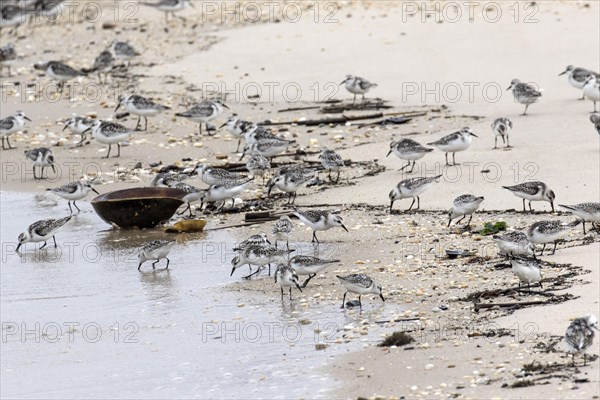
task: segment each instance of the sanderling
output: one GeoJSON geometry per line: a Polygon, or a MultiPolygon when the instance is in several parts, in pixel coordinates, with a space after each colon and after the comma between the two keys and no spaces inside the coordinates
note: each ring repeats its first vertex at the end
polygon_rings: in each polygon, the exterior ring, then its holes
{"type": "Polygon", "coordinates": [[[339,84],[345,84],[345,88],[354,95],[353,100],[353,104],[355,104],[357,94],[361,94],[363,103],[365,99],[365,94],[372,88],[377,87],[377,84],[369,82],[368,80],[355,76],[347,75],[345,80],[339,84]]]}
{"type": "Polygon", "coordinates": [[[220,183],[224,181],[231,181],[244,179],[249,178],[245,175],[229,171],[224,169],[212,167],[205,163],[197,165],[194,169],[192,173],[199,175],[202,181],[208,185],[212,185],[220,183]]]}
{"type": "Polygon", "coordinates": [[[240,159],[240,162],[245,155],[252,155],[259,154],[265,157],[270,158],[274,156],[279,154],[284,153],[291,144],[295,143],[295,141],[290,141],[279,139],[264,139],[256,142],[252,144],[246,144],[244,148],[243,153],[240,159]]]}
{"type": "Polygon", "coordinates": [[[495,138],[495,142],[494,149],[497,149],[497,142],[498,136],[501,136],[503,143],[505,143],[507,147],[511,147],[509,143],[509,133],[512,129],[513,125],[511,120],[507,118],[497,118],[491,125],[495,138]]]}
{"type": "Polygon", "coordinates": [[[213,100],[209,101],[207,100],[195,105],[188,110],[181,113],[176,113],[175,116],[183,117],[195,122],[199,123],[199,135],[202,135],[202,123],[206,124],[207,133],[210,135],[208,124],[208,122],[218,117],[223,112],[223,108],[230,108],[218,100],[213,100]]]}
{"type": "Polygon", "coordinates": [[[575,367],[575,355],[583,351],[584,357],[584,367],[586,364],[586,350],[593,344],[593,340],[595,335],[593,329],[600,330],[598,327],[598,319],[593,315],[587,315],[581,318],[578,318],[572,321],[566,331],[565,336],[565,340],[572,352],[572,362],[575,367]]]}
{"type": "Polygon", "coordinates": [[[183,17],[175,14],[175,13],[184,9],[193,4],[193,3],[187,0],[161,0],[156,3],[141,3],[145,5],[153,7],[161,11],[165,12],[165,22],[168,23],[168,15],[170,14],[174,17],[176,17],[184,21],[187,20],[183,17]]]}
{"type": "Polygon", "coordinates": [[[290,219],[287,215],[283,215],[277,221],[273,228],[272,232],[275,236],[275,246],[276,248],[279,240],[286,240],[286,246],[289,251],[289,239],[293,231],[293,225],[290,219]]]}
{"type": "Polygon", "coordinates": [[[583,225],[583,233],[586,234],[585,226],[585,222],[591,222],[594,228],[598,230],[595,224],[600,222],[600,203],[594,202],[589,202],[587,203],[582,203],[574,205],[563,205],[559,204],[559,206],[567,209],[573,214],[581,218],[583,225]]]}
{"type": "Polygon", "coordinates": [[[521,288],[521,284],[525,284],[526,282],[529,291],[531,290],[530,285],[533,284],[538,283],[541,289],[543,288],[541,282],[542,278],[539,265],[538,260],[519,257],[511,257],[512,272],[519,278],[519,288],[521,288]]]}
{"type": "Polygon", "coordinates": [[[129,68],[131,60],[140,54],[137,50],[128,43],[123,41],[113,40],[111,43],[110,48],[114,54],[115,58],[120,60],[126,62],[126,68],[129,68]]]}
{"type": "Polygon", "coordinates": [[[175,242],[174,240],[153,240],[142,247],[139,253],[138,259],[139,261],[138,270],[140,270],[143,263],[151,260],[155,260],[152,264],[152,268],[155,269],[155,265],[163,258],[167,260],[167,263],[165,269],[168,269],[170,261],[168,256],[175,242]]]}
{"type": "Polygon", "coordinates": [[[48,189],[46,190],[51,192],[64,199],[68,200],[68,204],[71,214],[73,213],[71,205],[71,202],[73,202],[73,206],[79,211],[81,211],[77,205],[76,206],[76,201],[85,198],[91,190],[97,194],[100,193],[94,189],[89,181],[77,181],[68,183],[60,187],[48,189]]]}
{"type": "Polygon", "coordinates": [[[9,139],[9,134],[15,133],[19,131],[23,128],[25,124],[25,120],[31,121],[22,111],[18,111],[13,115],[0,120],[0,135],[2,139],[2,149],[6,149],[5,144],[5,138],[8,144],[8,149],[12,149],[9,139]]]}
{"type": "Polygon", "coordinates": [[[599,135],[600,133],[600,114],[595,113],[590,116],[590,120],[594,125],[599,135]]]}
{"type": "Polygon", "coordinates": [[[424,147],[419,143],[412,139],[407,138],[399,141],[394,141],[390,143],[390,149],[386,156],[387,157],[393,153],[401,159],[409,161],[399,170],[401,171],[410,166],[412,160],[412,167],[409,172],[413,172],[414,168],[416,164],[416,160],[423,158],[427,153],[433,151],[433,149],[424,147]]]}
{"type": "Polygon", "coordinates": [[[267,234],[263,232],[253,235],[239,243],[236,247],[233,248],[233,251],[240,252],[244,250],[249,247],[255,246],[259,246],[265,247],[271,245],[271,243],[268,239],[267,234]]]}
{"type": "Polygon", "coordinates": [[[22,245],[27,242],[39,242],[43,241],[44,243],[40,248],[41,251],[47,244],[47,239],[53,238],[55,249],[57,246],[55,237],[55,233],[71,219],[71,216],[59,219],[50,219],[37,221],[29,226],[26,232],[22,233],[18,236],[18,245],[16,249],[17,253],[22,245]]]}
{"type": "Polygon", "coordinates": [[[18,6],[14,4],[8,4],[2,3],[0,6],[0,29],[8,27],[13,27],[10,33],[15,33],[18,27],[21,23],[25,22],[25,14],[22,9],[18,6]]]}
{"type": "Polygon", "coordinates": [[[154,177],[149,186],[156,187],[171,187],[177,183],[181,182],[186,179],[190,177],[188,174],[180,173],[170,171],[168,172],[157,173],[154,177]]]}
{"type": "Polygon", "coordinates": [[[244,133],[244,138],[247,144],[251,145],[261,140],[283,140],[275,135],[269,130],[265,128],[254,123],[250,123],[249,125],[246,125],[244,133]]]}
{"type": "Polygon", "coordinates": [[[545,248],[548,243],[554,243],[554,247],[551,255],[555,254],[556,248],[558,243],[563,237],[567,235],[569,230],[577,226],[582,221],[578,220],[571,222],[564,222],[557,220],[546,220],[537,222],[531,225],[527,232],[527,236],[530,242],[535,245],[538,244],[543,244],[543,247],[539,255],[543,255],[545,248]]]}
{"type": "Polygon", "coordinates": [[[276,187],[280,190],[288,194],[288,205],[294,203],[297,195],[297,190],[304,184],[310,180],[313,179],[313,175],[305,175],[294,173],[287,173],[289,174],[279,175],[272,178],[267,182],[267,189],[268,187],[267,195],[269,198],[273,188],[276,187]]]}
{"type": "Polygon", "coordinates": [[[463,217],[455,223],[458,224],[468,215],[470,216],[466,226],[469,226],[473,215],[485,198],[483,196],[479,197],[470,194],[466,194],[457,197],[453,203],[453,207],[449,211],[449,217],[448,228],[450,225],[452,220],[461,216],[463,217]]]}
{"type": "Polygon", "coordinates": [[[303,292],[298,282],[298,276],[294,269],[288,266],[280,264],[277,268],[275,272],[275,283],[279,284],[281,291],[281,298],[283,302],[284,290],[285,287],[289,288],[289,299],[292,300],[292,288],[293,286],[297,287],[300,292],[303,292]]]}
{"type": "Polygon", "coordinates": [[[248,185],[252,182],[254,178],[244,180],[233,180],[231,181],[227,180],[213,185],[202,193],[201,199],[201,209],[204,203],[208,203],[222,201],[224,202],[229,199],[234,200],[234,197],[244,191],[248,185]]]}
{"type": "Polygon", "coordinates": [[[289,266],[293,268],[299,276],[308,276],[308,278],[303,282],[302,286],[304,289],[312,278],[313,278],[320,272],[331,265],[340,262],[340,260],[331,260],[321,259],[316,257],[310,256],[299,255],[292,257],[289,261],[289,266]]]}
{"type": "Polygon", "coordinates": [[[344,166],[344,162],[342,158],[339,154],[334,151],[327,148],[322,148],[320,153],[319,158],[323,167],[328,173],[328,177],[330,181],[336,183],[339,181],[341,168],[344,166]],[[331,177],[331,172],[337,172],[337,176],[334,182],[331,177]]]}
{"type": "Polygon", "coordinates": [[[249,246],[232,259],[232,268],[230,276],[232,276],[236,269],[248,263],[250,270],[250,274],[242,278],[247,279],[260,272],[265,265],[269,265],[269,277],[270,275],[270,265],[273,263],[282,264],[286,264],[290,253],[296,250],[288,250],[278,249],[272,246],[249,246]],[[258,267],[256,271],[252,273],[252,267],[254,264],[258,267]]]}
{"type": "Polygon", "coordinates": [[[118,148],[118,153],[116,157],[120,157],[120,152],[121,142],[127,141],[132,132],[132,130],[120,124],[106,121],[95,120],[91,127],[87,129],[84,133],[91,130],[93,136],[99,143],[108,144],[108,150],[107,155],[103,158],[108,158],[110,154],[112,144],[117,144],[118,148]]]}
{"type": "MultiPolygon", "coordinates": [[[[574,87],[578,89],[582,89],[583,88],[588,77],[592,74],[599,75],[593,71],[583,68],[577,68],[572,65],[568,65],[563,72],[558,75],[560,76],[568,73],[568,82],[574,87]]],[[[585,95],[582,96],[581,100],[585,99],[585,95]]]]}
{"type": "Polygon", "coordinates": [[[110,51],[104,50],[95,58],[93,66],[88,70],[83,71],[87,73],[96,72],[98,75],[100,85],[103,83],[101,74],[104,73],[105,78],[104,83],[108,83],[108,74],[112,71],[114,64],[115,59],[110,51]]]}
{"type": "Polygon", "coordinates": [[[182,201],[186,203],[187,207],[182,211],[177,214],[181,215],[189,210],[189,215],[192,216],[191,203],[197,201],[201,200],[206,190],[198,188],[188,184],[181,182],[174,182],[168,187],[181,190],[187,193],[182,197],[182,201]]]}
{"type": "Polygon", "coordinates": [[[41,147],[39,148],[35,148],[24,152],[26,158],[34,162],[33,169],[33,173],[34,179],[38,179],[43,179],[44,169],[47,167],[51,167],[54,173],[57,173],[54,164],[54,156],[52,150],[45,147],[41,147]],[[41,174],[38,178],[35,173],[36,166],[41,169],[41,174]]]}
{"type": "Polygon", "coordinates": [[[493,239],[496,243],[500,251],[500,255],[504,255],[508,258],[511,256],[531,256],[535,257],[535,246],[530,242],[525,233],[517,231],[512,231],[501,235],[494,235],[493,239]]]}
{"type": "Polygon", "coordinates": [[[343,296],[343,300],[341,308],[345,308],[345,299],[348,292],[358,294],[359,306],[362,309],[361,296],[367,294],[377,294],[384,302],[385,300],[382,291],[382,286],[377,284],[368,276],[364,274],[350,274],[352,275],[342,276],[336,275],[346,289],[346,291],[343,296]]]}
{"type": "Polygon", "coordinates": [[[76,146],[81,146],[85,140],[86,136],[85,132],[93,125],[94,119],[79,116],[75,116],[64,121],[65,125],[63,131],[68,128],[72,133],[81,135],[81,139],[76,146]]]}
{"type": "Polygon", "coordinates": [[[452,153],[453,161],[453,165],[458,165],[455,161],[455,154],[456,152],[465,150],[469,148],[472,142],[472,136],[477,137],[468,127],[466,127],[461,129],[461,130],[445,136],[434,142],[428,143],[428,145],[436,146],[438,149],[445,152],[446,165],[449,166],[448,159],[448,153],[452,153]]]}
{"type": "Polygon", "coordinates": [[[246,168],[249,172],[251,176],[256,177],[262,177],[264,182],[265,175],[270,171],[271,167],[269,160],[265,157],[260,154],[255,154],[250,157],[246,163],[246,168]]]}
{"type": "Polygon", "coordinates": [[[520,81],[519,79],[513,79],[510,86],[506,90],[512,90],[515,101],[526,106],[523,115],[527,115],[527,110],[530,104],[538,102],[539,99],[542,95],[534,86],[520,81]]]}
{"type": "Polygon", "coordinates": [[[62,94],[64,89],[65,82],[67,81],[81,76],[85,76],[85,73],[79,70],[73,68],[61,62],[55,61],[50,61],[48,62],[35,64],[34,67],[36,69],[45,71],[46,76],[59,82],[59,93],[62,94]]]}
{"type": "Polygon", "coordinates": [[[17,59],[17,55],[14,44],[10,43],[0,48],[0,74],[4,68],[8,68],[8,77],[12,76],[11,75],[11,64],[17,59]]]}
{"type": "Polygon", "coordinates": [[[319,242],[316,235],[316,231],[325,231],[335,227],[341,227],[347,232],[349,231],[344,224],[342,217],[332,212],[325,210],[310,210],[300,211],[298,208],[294,207],[294,213],[302,222],[310,227],[313,231],[312,240],[311,242],[319,242]]]}
{"type": "Polygon", "coordinates": [[[597,102],[600,101],[600,75],[596,76],[597,75],[590,75],[586,81],[583,90],[584,96],[588,98],[589,100],[593,101],[594,109],[593,113],[597,113],[597,102]]]}
{"type": "Polygon", "coordinates": [[[531,201],[546,201],[551,203],[552,212],[555,212],[553,202],[555,198],[555,193],[551,190],[548,187],[545,183],[537,181],[533,181],[531,182],[525,182],[521,184],[510,186],[502,186],[502,187],[511,191],[514,195],[523,199],[523,212],[526,212],[525,204],[525,200],[528,200],[530,212],[534,212],[531,205],[531,201]]]}
{"type": "Polygon", "coordinates": [[[238,142],[236,150],[236,153],[238,153],[242,138],[244,138],[247,130],[253,123],[249,121],[242,120],[238,118],[234,117],[229,117],[225,123],[218,128],[220,129],[226,126],[229,133],[238,138],[238,142]]]}
{"type": "Polygon", "coordinates": [[[147,125],[148,121],[147,116],[152,116],[156,115],[162,111],[170,109],[169,107],[158,104],[147,98],[137,95],[119,95],[118,100],[118,104],[113,112],[116,112],[122,104],[128,112],[138,116],[138,120],[136,125],[135,130],[139,130],[141,123],[142,116],[145,120],[144,131],[147,130],[147,125]]]}
{"type": "Polygon", "coordinates": [[[443,175],[438,175],[438,176],[426,178],[427,177],[415,177],[406,179],[399,182],[394,189],[391,190],[389,194],[390,204],[390,212],[391,214],[394,201],[406,198],[412,198],[413,200],[408,210],[406,211],[410,211],[416,200],[417,202],[417,209],[420,209],[420,195],[432,185],[437,180],[443,175]]]}

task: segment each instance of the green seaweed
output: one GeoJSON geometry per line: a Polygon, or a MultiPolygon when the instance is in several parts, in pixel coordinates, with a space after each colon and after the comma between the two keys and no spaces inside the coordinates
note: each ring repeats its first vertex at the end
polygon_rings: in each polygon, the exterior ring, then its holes
{"type": "Polygon", "coordinates": [[[496,221],[498,222],[490,223],[492,222],[487,222],[484,224],[484,228],[480,231],[480,235],[484,236],[488,235],[495,234],[501,231],[505,231],[507,228],[507,223],[503,221],[496,221]]]}

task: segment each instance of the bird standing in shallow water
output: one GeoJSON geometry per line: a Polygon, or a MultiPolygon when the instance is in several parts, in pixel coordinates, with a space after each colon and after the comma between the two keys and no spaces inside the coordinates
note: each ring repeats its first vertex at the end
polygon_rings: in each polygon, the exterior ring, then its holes
{"type": "Polygon", "coordinates": [[[279,264],[277,268],[275,273],[274,282],[279,284],[281,291],[281,298],[283,302],[284,290],[285,287],[289,288],[289,299],[292,300],[292,287],[294,286],[301,292],[303,291],[298,282],[298,276],[292,267],[279,264]]]}

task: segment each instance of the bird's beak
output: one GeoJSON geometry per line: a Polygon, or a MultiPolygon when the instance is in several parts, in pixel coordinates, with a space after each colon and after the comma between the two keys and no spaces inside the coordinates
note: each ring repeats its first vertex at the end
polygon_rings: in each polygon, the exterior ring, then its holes
{"type": "Polygon", "coordinates": [[[234,266],[231,271],[230,277],[231,276],[232,276],[236,268],[234,266]]]}
{"type": "Polygon", "coordinates": [[[565,71],[564,71],[557,76],[559,76],[563,75],[568,72],[567,71],[566,69],[565,71]]]}
{"type": "Polygon", "coordinates": [[[220,129],[226,126],[227,124],[228,123],[224,123],[217,128],[220,129]]]}
{"type": "Polygon", "coordinates": [[[553,202],[550,202],[551,204],[552,211],[554,214],[555,210],[553,202]]]}
{"type": "Polygon", "coordinates": [[[383,301],[385,302],[385,299],[382,293],[380,293],[379,296],[382,300],[383,301]]]}
{"type": "Polygon", "coordinates": [[[243,153],[239,160],[240,161],[242,161],[243,157],[244,159],[245,153],[243,153]]]}
{"type": "Polygon", "coordinates": [[[92,188],[90,189],[95,193],[99,195],[100,194],[96,189],[92,188]]]}
{"type": "Polygon", "coordinates": [[[341,85],[345,83],[347,79],[343,80],[340,84],[341,85]]]}
{"type": "Polygon", "coordinates": [[[230,109],[227,105],[222,103],[222,106],[227,109],[230,109]]]}
{"type": "Polygon", "coordinates": [[[512,85],[510,86],[506,89],[507,91],[511,89],[512,85]]]}
{"type": "Polygon", "coordinates": [[[19,250],[22,244],[20,243],[19,243],[16,249],[16,252],[19,252],[19,250]]]}
{"type": "Polygon", "coordinates": [[[392,153],[392,149],[390,149],[386,156],[387,157],[392,153]]]}
{"type": "Polygon", "coordinates": [[[23,117],[23,118],[31,122],[32,122],[32,120],[26,116],[23,117]]]}
{"type": "Polygon", "coordinates": [[[599,331],[600,331],[600,328],[599,330],[598,326],[594,326],[593,328],[599,331]]]}
{"type": "Polygon", "coordinates": [[[267,238],[266,241],[270,246],[271,244],[271,243],[267,238]]]}
{"type": "Polygon", "coordinates": [[[267,196],[270,197],[270,195],[274,185],[269,185],[268,188],[267,196]]]}
{"type": "Polygon", "coordinates": [[[92,128],[90,127],[88,128],[81,133],[88,133],[86,132],[91,131],[92,128]]]}
{"type": "Polygon", "coordinates": [[[62,131],[66,130],[68,127],[68,125],[65,125],[62,131]]]}
{"type": "Polygon", "coordinates": [[[349,232],[347,228],[346,229],[345,225],[342,224],[341,227],[347,232],[349,232]]]}
{"type": "Polygon", "coordinates": [[[471,133],[471,136],[477,137],[478,139],[478,136],[473,133],[471,133]]]}
{"type": "Polygon", "coordinates": [[[114,111],[115,112],[120,108],[121,104],[120,102],[119,105],[118,103],[114,111]]]}
{"type": "Polygon", "coordinates": [[[394,202],[392,199],[390,206],[390,213],[392,213],[392,210],[394,202]]]}
{"type": "Polygon", "coordinates": [[[447,227],[451,227],[450,226],[452,220],[451,216],[449,219],[449,221],[447,227]]]}

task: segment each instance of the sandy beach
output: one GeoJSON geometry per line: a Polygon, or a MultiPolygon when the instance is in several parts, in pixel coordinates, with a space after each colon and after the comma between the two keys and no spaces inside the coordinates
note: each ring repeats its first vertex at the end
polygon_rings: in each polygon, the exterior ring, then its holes
{"type": "MultiPolygon", "coordinates": [[[[2,192],[21,195],[35,208],[26,218],[65,214],[66,204],[43,191],[86,176],[100,193],[149,184],[156,172],[168,165],[189,169],[199,163],[230,166],[240,162],[236,139],[223,128],[213,136],[197,136],[198,124],[173,116],[201,99],[221,97],[230,108],[211,124],[219,126],[231,115],[266,124],[280,136],[296,142],[277,163],[317,162],[319,148],[326,146],[350,161],[335,185],[321,172],[322,184],[298,190],[297,207],[340,210],[349,232],[337,229],[319,233],[321,246],[310,245],[311,229],[297,224],[291,244],[300,253],[341,260],[314,279],[292,303],[280,302],[279,289],[269,277],[245,281],[230,275],[230,253],[218,255],[202,272],[193,269],[195,252],[205,252],[204,243],[238,241],[261,231],[271,233],[272,223],[220,231],[211,229],[243,223],[244,213],[257,204],[276,210],[289,210],[281,193],[271,202],[259,180],[240,196],[246,203],[242,213],[200,214],[208,220],[206,235],[176,239],[183,249],[181,282],[168,286],[177,297],[186,297],[182,319],[186,331],[198,335],[200,321],[280,321],[309,326],[316,338],[269,348],[275,363],[260,358],[260,346],[237,350],[225,347],[216,349],[250,364],[254,356],[268,372],[239,373],[260,398],[288,398],[280,384],[294,381],[292,397],[303,398],[597,398],[600,389],[598,336],[588,353],[589,365],[572,367],[563,337],[570,320],[588,314],[600,315],[600,236],[588,225],[584,236],[581,225],[571,230],[554,255],[541,256],[545,292],[501,292],[519,283],[490,237],[480,232],[486,222],[505,221],[509,229],[523,231],[539,220],[575,220],[558,205],[600,201],[600,143],[589,117],[594,106],[560,74],[569,63],[600,71],[599,2],[553,1],[545,2],[483,3],[471,9],[437,2],[326,2],[275,8],[272,15],[239,2],[239,12],[224,13],[217,3],[203,2],[185,11],[187,22],[174,18],[165,25],[163,12],[139,5],[132,9],[137,23],[125,19],[125,4],[118,19],[107,5],[101,4],[102,15],[92,23],[77,15],[73,21],[19,27],[16,36],[2,32],[1,46],[13,41],[19,54],[9,78],[2,72],[2,118],[22,109],[33,121],[10,138],[15,150],[1,150],[2,192]],[[76,114],[115,119],[116,97],[133,89],[172,109],[150,118],[147,132],[135,132],[119,157],[104,158],[107,149],[89,136],[83,146],[74,146],[79,139],[62,131],[64,119],[76,114]],[[116,38],[127,40],[142,53],[127,71],[118,70],[100,87],[95,76],[80,78],[70,95],[58,99],[48,78],[31,66],[38,61],[57,59],[79,68],[85,67],[116,38]],[[445,166],[444,153],[436,149],[420,160],[412,174],[399,170],[404,161],[387,155],[390,142],[407,136],[425,145],[468,125],[477,136],[468,150],[456,153],[457,166],[445,166]],[[366,97],[383,99],[388,109],[345,111],[348,117],[382,113],[380,117],[341,124],[300,125],[301,121],[341,116],[321,111],[328,105],[349,105],[353,97],[339,84],[348,73],[363,76],[378,84],[366,97]],[[339,310],[344,292],[335,275],[365,272],[384,287],[385,303],[375,296],[363,296],[363,310],[339,310]],[[420,197],[421,210],[407,213],[411,199],[397,201],[390,214],[388,193],[402,178],[437,175],[442,177],[420,197]],[[521,200],[501,187],[534,180],[544,181],[556,194],[554,214],[547,202],[534,202],[535,213],[523,213],[521,200]],[[452,200],[465,192],[486,197],[469,228],[447,224],[452,200]],[[36,182],[22,151],[43,145],[53,150],[58,172],[36,182]],[[526,116],[507,88],[514,77],[535,84],[543,92],[538,104],[531,105],[526,116]],[[512,119],[511,147],[495,149],[491,124],[498,116],[512,119]],[[376,347],[384,336],[404,330],[416,339],[411,345],[397,348],[376,347]],[[202,279],[215,297],[202,303],[203,318],[191,311],[200,294],[191,282],[202,279]],[[475,310],[474,294],[481,293],[480,303],[541,302],[515,309],[503,307],[475,310]],[[474,250],[473,256],[455,259],[446,258],[446,249],[474,250]],[[382,118],[406,115],[412,119],[402,125],[380,124],[382,118]],[[297,369],[310,368],[310,383],[302,384],[303,373],[284,365],[292,360],[297,369]],[[225,312],[209,304],[225,298],[225,312]]],[[[3,398],[69,397],[68,387],[53,393],[51,383],[26,391],[27,379],[39,379],[32,366],[19,360],[20,352],[35,353],[30,344],[3,341],[3,398]],[[13,373],[25,367],[23,378],[13,373]]],[[[115,379],[111,397],[162,397],[242,398],[243,391],[228,391],[228,380],[207,383],[213,391],[174,389],[166,382],[153,392],[140,386],[119,396],[119,379],[126,380],[127,374],[115,379]]],[[[3,203],[3,246],[2,279],[29,279],[13,267],[27,268],[9,248],[27,222],[19,221],[3,203]]],[[[100,221],[89,212],[77,226],[80,233],[91,227],[102,231],[89,242],[116,243],[131,251],[148,237],[162,232],[119,233],[100,221]]],[[[176,335],[183,344],[165,366],[192,363],[193,371],[184,373],[186,385],[205,370],[186,356],[187,345],[201,356],[203,349],[176,328],[161,326],[159,335],[176,335]]],[[[3,322],[12,321],[28,304],[11,281],[2,303],[3,322]]],[[[93,284],[57,279],[61,268],[32,268],[36,280],[49,273],[53,282],[77,286],[77,295],[84,297],[93,284]]],[[[133,318],[136,313],[126,297],[111,303],[111,312],[133,318]]],[[[144,326],[151,328],[165,315],[178,312],[173,301],[172,309],[156,308],[144,326]]],[[[118,275],[127,289],[135,292],[139,285],[130,278],[120,266],[118,275]]],[[[133,293],[131,300],[151,310],[159,297],[149,299],[133,293]]],[[[137,118],[128,115],[117,122],[133,127],[137,118]]],[[[93,307],[105,297],[90,297],[84,306],[93,307]]],[[[77,356],[92,365],[83,345],[77,356]]],[[[83,395],[87,377],[73,393],[83,395]]],[[[102,397],[102,389],[95,386],[92,397],[102,397]]],[[[108,351],[120,360],[121,348],[108,351]]],[[[97,275],[110,292],[109,279],[97,275]]],[[[143,360],[145,350],[137,348],[134,353],[143,360]]],[[[197,177],[188,182],[205,188],[197,177]]],[[[177,277],[177,264],[168,274],[177,277]]],[[[35,322],[38,314],[23,319],[35,322]]],[[[207,358],[218,367],[221,360],[207,358]]]]}

